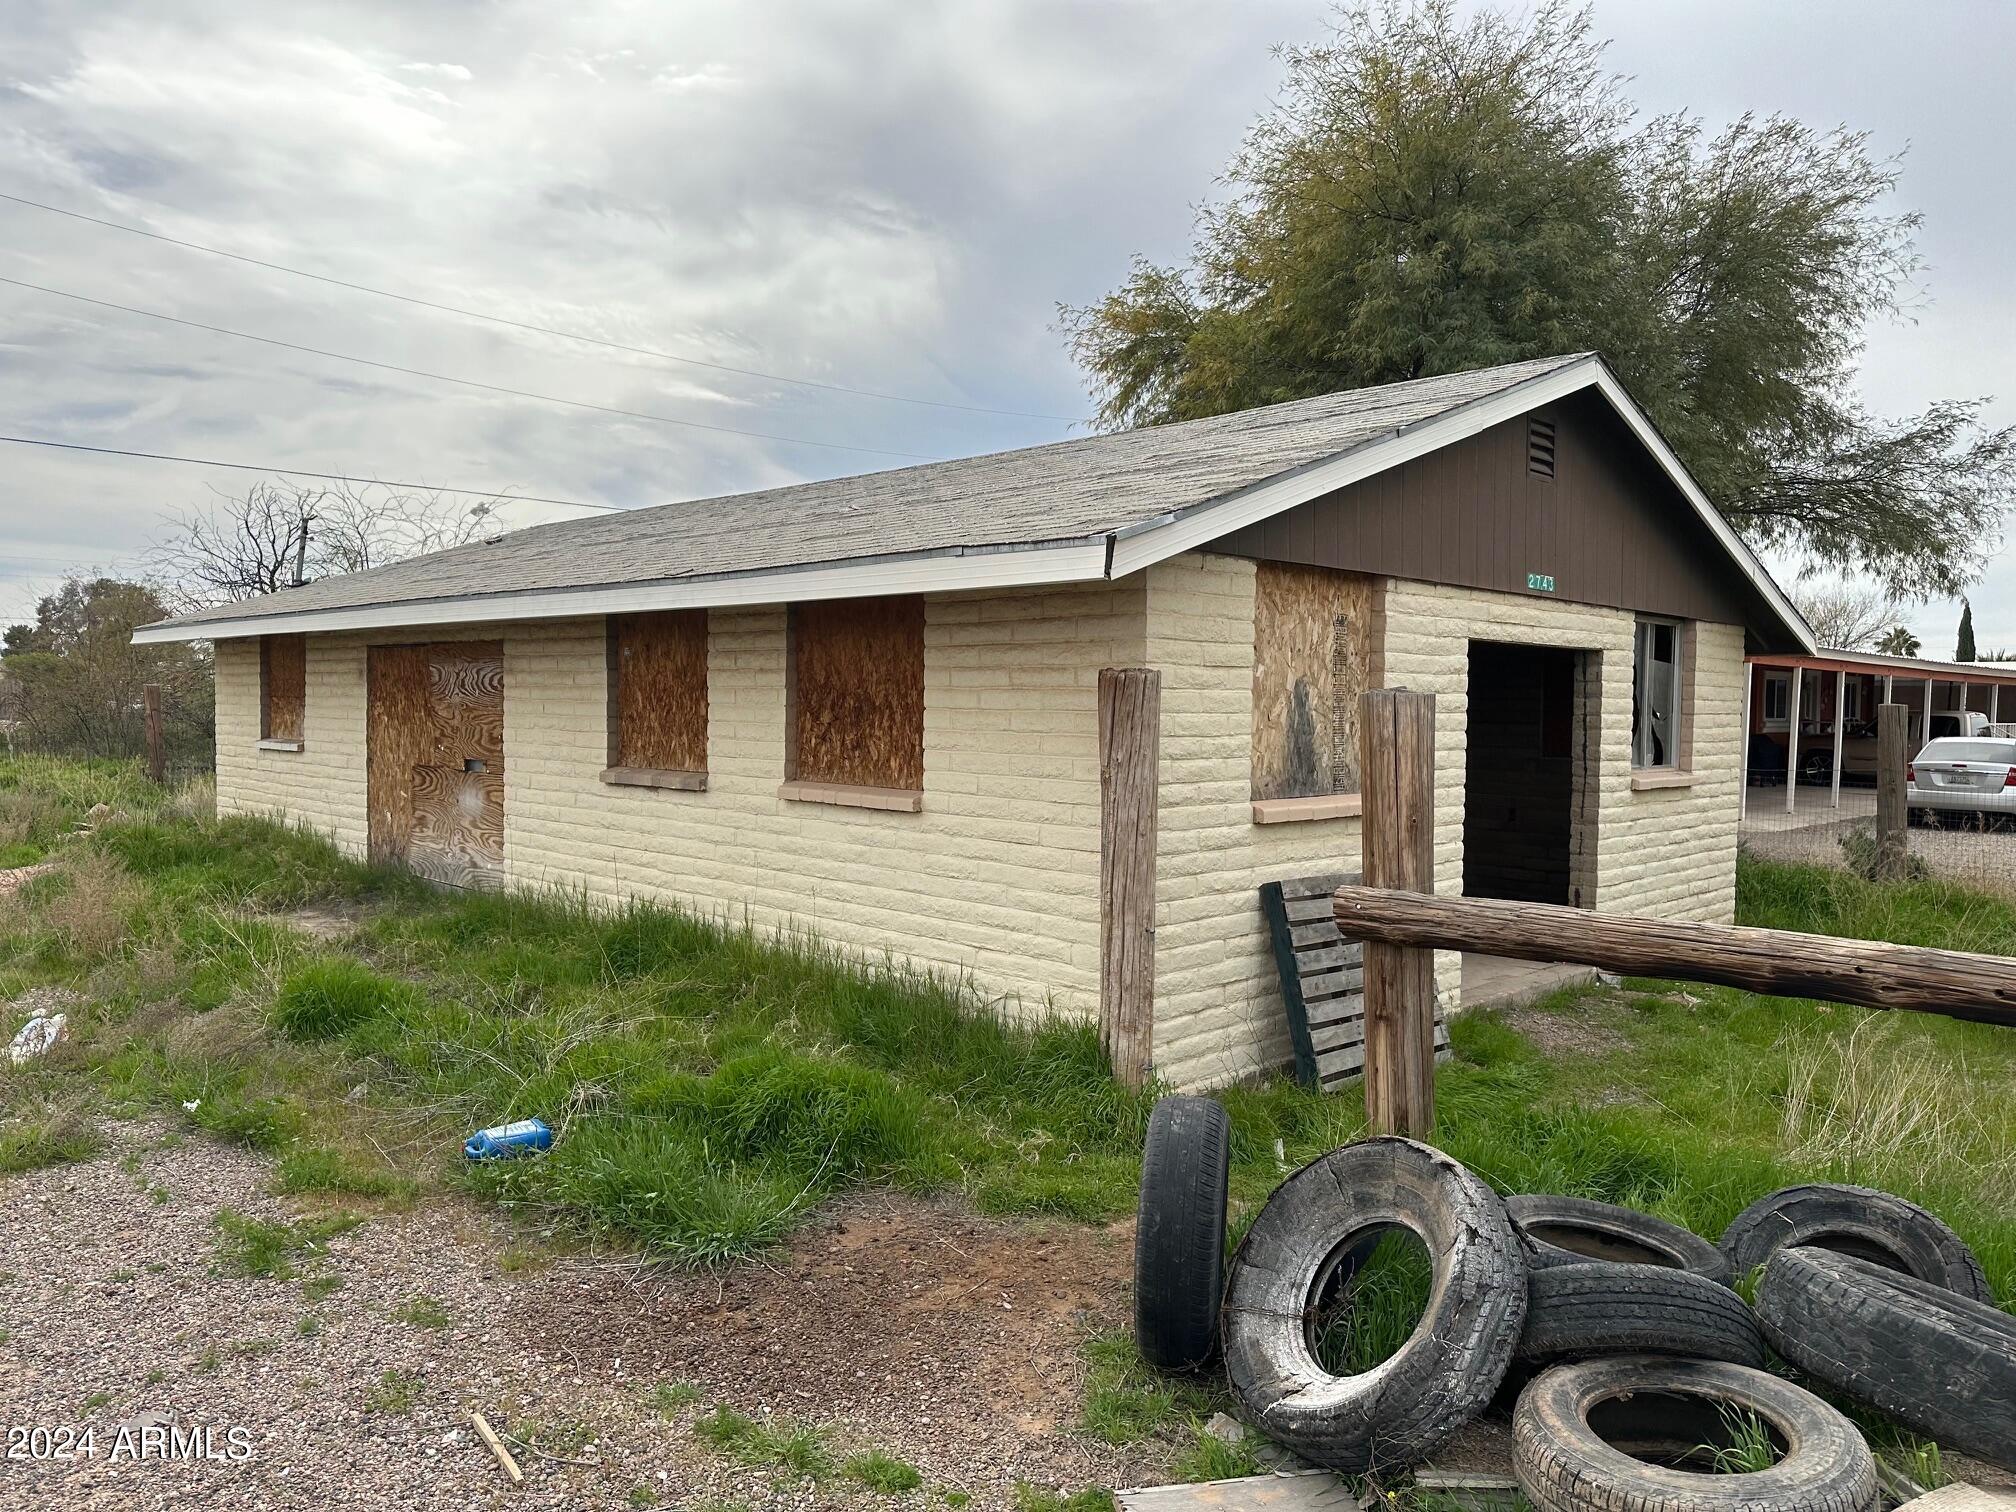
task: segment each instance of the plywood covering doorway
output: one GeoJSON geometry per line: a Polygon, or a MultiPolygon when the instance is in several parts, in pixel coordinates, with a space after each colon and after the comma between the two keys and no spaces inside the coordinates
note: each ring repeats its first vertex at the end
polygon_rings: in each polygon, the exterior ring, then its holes
{"type": "Polygon", "coordinates": [[[373,860],[404,865],[430,880],[458,887],[495,889],[504,883],[504,794],[503,655],[501,641],[471,641],[368,648],[367,787],[369,853],[373,860]]]}

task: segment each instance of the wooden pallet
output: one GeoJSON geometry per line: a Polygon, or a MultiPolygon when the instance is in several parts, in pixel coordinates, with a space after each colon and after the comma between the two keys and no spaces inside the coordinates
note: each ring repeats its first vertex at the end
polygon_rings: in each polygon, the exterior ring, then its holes
{"type": "MultiPolygon", "coordinates": [[[[1316,876],[1263,884],[1260,891],[1281,983],[1298,1079],[1305,1086],[1330,1091],[1362,1074],[1364,1054],[1363,950],[1359,942],[1345,940],[1336,926],[1330,898],[1338,886],[1359,884],[1359,873],[1316,876]]],[[[1448,1034],[1438,1009],[1435,1036],[1437,1060],[1446,1060],[1450,1054],[1448,1034]]]]}

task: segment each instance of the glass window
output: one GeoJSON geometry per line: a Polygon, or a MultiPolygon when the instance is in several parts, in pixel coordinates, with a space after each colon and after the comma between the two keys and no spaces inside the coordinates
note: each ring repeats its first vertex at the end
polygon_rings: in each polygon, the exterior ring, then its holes
{"type": "Polygon", "coordinates": [[[1681,675],[1683,626],[1670,620],[1640,620],[1637,626],[1634,664],[1632,762],[1635,768],[1676,767],[1679,763],[1679,742],[1682,692],[1681,675]]]}
{"type": "Polygon", "coordinates": [[[1763,720],[1766,728],[1785,729],[1789,722],[1790,677],[1787,672],[1766,673],[1763,691],[1763,720]]]}

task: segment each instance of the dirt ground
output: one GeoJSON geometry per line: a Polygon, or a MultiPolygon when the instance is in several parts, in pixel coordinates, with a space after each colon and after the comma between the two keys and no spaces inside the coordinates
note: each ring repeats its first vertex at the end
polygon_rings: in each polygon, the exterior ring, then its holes
{"type": "Polygon", "coordinates": [[[1073,1435],[1086,1334],[1125,1321],[1131,1234],[991,1221],[952,1207],[884,1196],[837,1205],[769,1261],[705,1275],[640,1272],[632,1263],[555,1256],[526,1242],[499,1213],[456,1199],[434,1199],[406,1213],[376,1213],[283,1279],[222,1274],[216,1245],[219,1208],[274,1221],[303,1210],[268,1196],[272,1167],[257,1155],[139,1123],[112,1126],[113,1144],[93,1162],[11,1176],[0,1186],[0,1420],[12,1431],[0,1470],[0,1506],[81,1508],[602,1507],[666,1506],[788,1508],[945,1505],[939,1492],[967,1492],[974,1508],[1012,1508],[1016,1484],[1128,1486],[1161,1479],[1167,1449],[1115,1450],[1073,1435]],[[692,1423],[716,1405],[816,1423],[829,1431],[837,1457],[876,1448],[922,1469],[926,1488],[892,1499],[831,1480],[794,1483],[728,1459],[696,1439],[692,1423]],[[213,1430],[213,1459],[167,1460],[113,1455],[120,1427],[167,1422],[213,1430]],[[464,1418],[470,1407],[551,1454],[520,1453],[527,1484],[514,1492],[464,1418]],[[95,1429],[95,1454],[56,1459],[26,1429],[95,1429]],[[644,1396],[658,1382],[691,1382],[699,1395],[664,1417],[644,1396]],[[387,1370],[418,1382],[407,1410],[382,1400],[387,1370]],[[445,1317],[400,1318],[417,1297],[438,1302],[445,1317]]]}

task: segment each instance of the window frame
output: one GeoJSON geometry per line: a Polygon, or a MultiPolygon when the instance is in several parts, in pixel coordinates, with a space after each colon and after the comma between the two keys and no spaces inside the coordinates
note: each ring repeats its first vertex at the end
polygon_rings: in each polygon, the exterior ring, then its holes
{"type": "MultiPolygon", "coordinates": [[[[922,594],[901,594],[795,602],[788,606],[786,635],[785,774],[777,794],[781,799],[898,812],[921,812],[925,777],[925,681],[927,605],[922,594]],[[836,714],[876,716],[894,710],[905,722],[899,731],[903,772],[868,773],[861,752],[849,750],[842,761],[828,763],[836,714]],[[881,689],[870,691],[874,678],[849,680],[845,664],[852,655],[856,672],[865,666],[888,677],[881,689]],[[863,781],[867,774],[915,779],[881,784],[863,781]],[[811,639],[830,632],[837,638],[808,652],[811,639]]],[[[876,732],[866,729],[850,733],[859,738],[876,732]]]]}
{"type": "Polygon", "coordinates": [[[1791,675],[1790,670],[1765,670],[1760,706],[1761,728],[1766,731],[1784,731],[1789,729],[1791,675]],[[1771,711],[1774,691],[1778,693],[1779,712],[1774,715],[1771,711]]]}
{"type": "Polygon", "coordinates": [[[307,637],[305,633],[263,634],[259,637],[259,724],[258,749],[297,753],[305,747],[307,637]],[[298,651],[293,664],[299,684],[292,690],[295,723],[291,731],[276,727],[274,703],[276,694],[288,691],[276,688],[274,653],[279,643],[288,643],[298,651]]]}
{"type": "Polygon", "coordinates": [[[1688,682],[1686,671],[1689,642],[1687,621],[1661,616],[1638,615],[1634,623],[1631,747],[1631,769],[1635,772],[1686,771],[1688,682]],[[1670,727],[1664,759],[1651,760],[1652,722],[1649,715],[1641,721],[1640,711],[1650,704],[1649,669],[1662,665],[1670,667],[1670,727]],[[1661,628],[1672,631],[1671,657],[1662,664],[1653,657],[1657,633],[1661,628]]]}
{"type": "Polygon", "coordinates": [[[707,608],[613,614],[605,617],[606,713],[606,762],[600,778],[605,784],[673,791],[705,791],[708,784],[708,758],[710,751],[710,703],[709,662],[711,623],[707,608]],[[635,759],[631,757],[663,755],[662,751],[642,752],[625,742],[623,669],[626,635],[641,629],[698,639],[698,695],[686,711],[695,727],[685,731],[682,738],[698,747],[699,763],[635,759]]]}

